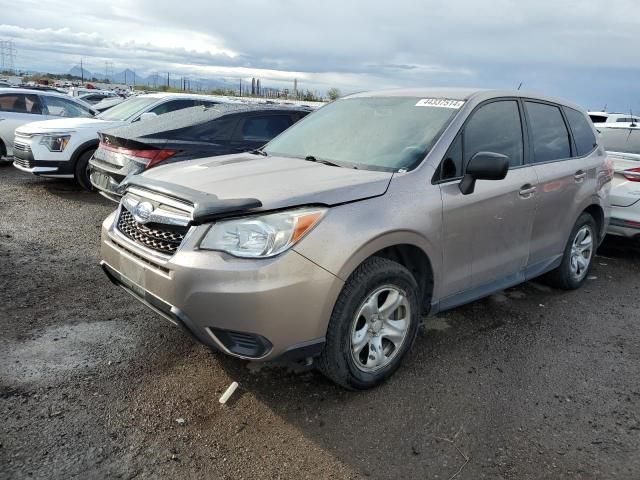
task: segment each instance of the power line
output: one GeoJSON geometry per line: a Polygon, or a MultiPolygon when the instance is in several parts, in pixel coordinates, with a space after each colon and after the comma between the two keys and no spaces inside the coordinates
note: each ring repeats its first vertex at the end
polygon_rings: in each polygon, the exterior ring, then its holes
{"type": "Polygon", "coordinates": [[[15,72],[15,64],[16,50],[14,44],[12,40],[0,40],[0,71],[6,71],[15,72]]]}

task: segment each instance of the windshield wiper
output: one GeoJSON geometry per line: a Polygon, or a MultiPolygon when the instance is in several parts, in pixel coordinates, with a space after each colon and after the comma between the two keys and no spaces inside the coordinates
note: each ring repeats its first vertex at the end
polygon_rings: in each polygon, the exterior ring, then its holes
{"type": "Polygon", "coordinates": [[[268,154],[264,151],[260,149],[255,149],[248,152],[255,155],[268,156],[268,154]]]}
{"type": "Polygon", "coordinates": [[[338,167],[342,167],[342,165],[337,164],[333,162],[323,159],[320,159],[315,157],[311,155],[309,155],[304,158],[304,160],[323,164],[325,165],[338,167]]]}

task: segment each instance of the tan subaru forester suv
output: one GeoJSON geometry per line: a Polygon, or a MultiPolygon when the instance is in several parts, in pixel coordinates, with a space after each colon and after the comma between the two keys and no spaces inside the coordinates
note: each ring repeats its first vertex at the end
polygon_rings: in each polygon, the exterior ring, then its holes
{"type": "Polygon", "coordinates": [[[587,115],[580,107],[561,100],[520,92],[447,89],[417,89],[358,93],[326,105],[290,128],[259,150],[168,165],[126,179],[126,192],[118,209],[103,222],[102,265],[110,279],[170,321],[181,326],[211,348],[240,358],[261,361],[277,359],[312,359],[322,372],[343,387],[359,390],[375,386],[393,374],[413,344],[423,314],[435,314],[542,275],[559,288],[574,289],[584,283],[597,248],[607,228],[609,215],[608,196],[613,169],[587,115]]]}

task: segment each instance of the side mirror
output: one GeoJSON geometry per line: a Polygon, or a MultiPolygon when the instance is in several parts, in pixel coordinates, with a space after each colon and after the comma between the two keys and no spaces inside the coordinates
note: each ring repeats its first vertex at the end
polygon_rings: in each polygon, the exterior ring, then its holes
{"type": "Polygon", "coordinates": [[[467,166],[465,174],[459,185],[459,188],[462,194],[467,195],[474,192],[476,180],[501,180],[505,178],[508,172],[509,166],[509,158],[508,156],[492,152],[478,152],[472,157],[467,166]]]}
{"type": "Polygon", "coordinates": [[[156,113],[152,112],[146,112],[142,114],[140,114],[142,115],[138,118],[143,121],[146,120],[153,118],[154,118],[158,115],[156,113]]]}

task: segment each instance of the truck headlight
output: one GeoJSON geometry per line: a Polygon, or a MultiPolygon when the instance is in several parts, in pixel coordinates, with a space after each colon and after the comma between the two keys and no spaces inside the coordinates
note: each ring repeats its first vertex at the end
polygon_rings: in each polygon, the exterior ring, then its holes
{"type": "Polygon", "coordinates": [[[69,142],[71,135],[45,135],[40,139],[40,144],[46,146],[49,151],[54,152],[62,152],[65,148],[69,142]]]}
{"type": "Polygon", "coordinates": [[[275,256],[287,250],[300,240],[317,225],[327,211],[325,207],[306,207],[275,213],[220,221],[211,226],[200,244],[200,249],[222,251],[238,257],[247,258],[266,258],[275,256]]]}

